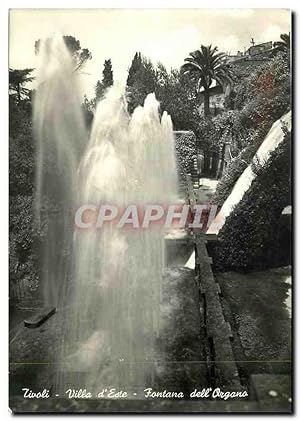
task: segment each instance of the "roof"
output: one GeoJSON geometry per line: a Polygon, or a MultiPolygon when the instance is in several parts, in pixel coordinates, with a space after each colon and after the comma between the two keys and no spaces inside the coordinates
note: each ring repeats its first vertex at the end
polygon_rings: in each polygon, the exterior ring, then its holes
{"type": "Polygon", "coordinates": [[[272,41],[271,41],[259,44],[257,44],[252,46],[247,50],[246,54],[248,54],[251,56],[258,54],[259,54],[268,50],[272,49],[273,44],[272,41]]]}

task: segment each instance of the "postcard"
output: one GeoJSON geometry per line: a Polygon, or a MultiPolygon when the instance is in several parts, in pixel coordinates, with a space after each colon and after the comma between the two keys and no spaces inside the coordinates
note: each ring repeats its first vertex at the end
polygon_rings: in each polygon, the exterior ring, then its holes
{"type": "Polygon", "coordinates": [[[10,208],[9,231],[10,258],[9,267],[9,357],[10,409],[15,413],[293,413],[292,367],[292,208],[291,11],[282,9],[14,9],[9,11],[9,200],[10,208]]]}

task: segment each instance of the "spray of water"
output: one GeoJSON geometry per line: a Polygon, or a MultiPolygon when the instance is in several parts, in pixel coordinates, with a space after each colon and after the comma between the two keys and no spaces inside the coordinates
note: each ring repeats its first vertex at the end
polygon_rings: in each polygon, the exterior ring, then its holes
{"type": "MultiPolygon", "coordinates": [[[[113,224],[105,224],[101,230],[74,231],[72,256],[73,266],[72,277],[64,294],[69,305],[66,315],[66,330],[63,340],[59,383],[63,388],[66,381],[66,373],[80,372],[80,380],[86,387],[93,388],[107,385],[120,386],[149,385],[155,369],[154,361],[157,357],[155,345],[160,329],[160,310],[162,278],[164,265],[164,245],[162,228],[143,230],[120,230],[113,224]]],[[[67,194],[68,202],[98,205],[102,203],[116,205],[120,208],[133,204],[157,203],[168,204],[175,200],[177,179],[171,118],[165,112],[160,119],[158,102],[153,93],[147,96],[143,107],[137,107],[130,119],[123,91],[116,87],[112,87],[97,107],[90,138],[86,151],[82,154],[81,143],[85,137],[79,105],[75,100],[74,84],[63,79],[74,77],[70,69],[71,61],[61,41],[56,40],[52,49],[42,56],[41,70],[55,58],[56,69],[40,86],[36,104],[36,115],[37,137],[40,144],[38,182],[39,198],[43,191],[43,149],[54,148],[56,162],[64,165],[60,189],[67,194]],[[61,104],[69,100],[72,104],[68,119],[63,118],[61,104]],[[63,50],[66,57],[61,60],[52,56],[63,50]],[[83,155],[78,166],[78,154],[83,155]],[[56,109],[58,102],[60,112],[56,109]],[[45,132],[52,134],[45,136],[45,132]]]]}
{"type": "Polygon", "coordinates": [[[77,87],[77,79],[69,53],[61,37],[56,36],[40,43],[38,70],[37,78],[38,88],[35,95],[34,103],[33,124],[37,150],[36,157],[36,213],[39,226],[43,231],[44,225],[48,226],[47,233],[41,253],[42,266],[40,275],[43,299],[45,303],[57,306],[62,304],[66,283],[69,277],[71,268],[71,255],[68,260],[65,255],[72,254],[72,213],[76,200],[76,176],[79,160],[87,140],[77,87]]]}

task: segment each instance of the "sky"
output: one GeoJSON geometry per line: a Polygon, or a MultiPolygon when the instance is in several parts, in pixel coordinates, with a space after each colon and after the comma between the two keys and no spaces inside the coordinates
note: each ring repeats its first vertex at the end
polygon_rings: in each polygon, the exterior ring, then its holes
{"type": "Polygon", "coordinates": [[[96,81],[102,77],[104,59],[112,59],[114,81],[125,84],[129,67],[136,50],[151,59],[153,63],[162,62],[168,70],[180,67],[188,54],[201,46],[210,44],[218,46],[219,50],[231,54],[249,48],[252,36],[256,43],[279,40],[280,34],[290,32],[290,12],[286,9],[12,9],[10,14],[9,67],[14,69],[33,68],[38,64],[34,51],[34,44],[37,39],[46,38],[57,32],[63,35],[73,35],[79,40],[83,48],[88,48],[92,54],[92,58],[85,67],[81,79],[82,95],[86,93],[89,98],[93,98],[96,81]]]}

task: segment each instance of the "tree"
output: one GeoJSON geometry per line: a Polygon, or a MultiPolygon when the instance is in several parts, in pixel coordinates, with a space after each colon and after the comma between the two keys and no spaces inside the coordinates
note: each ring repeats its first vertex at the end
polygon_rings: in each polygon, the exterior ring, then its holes
{"type": "Polygon", "coordinates": [[[172,119],[174,130],[195,130],[199,118],[198,109],[197,111],[198,101],[195,92],[193,83],[187,75],[181,74],[178,70],[172,69],[169,73],[162,64],[159,63],[156,70],[156,75],[157,81],[155,91],[156,97],[160,103],[161,111],[167,111],[172,119]]]}
{"type": "Polygon", "coordinates": [[[212,48],[212,45],[206,46],[201,45],[201,49],[190,53],[189,57],[186,58],[181,70],[184,74],[189,74],[196,84],[196,92],[199,94],[201,88],[204,88],[204,116],[210,116],[209,102],[210,96],[209,89],[211,86],[213,79],[220,85],[224,87],[227,85],[232,83],[233,74],[232,70],[228,64],[226,64],[226,56],[223,52],[217,53],[217,47],[212,48]]]}
{"type": "Polygon", "coordinates": [[[24,97],[24,95],[27,100],[29,97],[30,90],[24,87],[25,84],[34,80],[35,78],[31,76],[30,75],[34,69],[28,69],[30,68],[27,69],[19,70],[9,69],[9,87],[10,91],[14,92],[17,96],[18,101],[21,101],[24,97]]]}
{"type": "MultiPolygon", "coordinates": [[[[229,165],[218,184],[215,195],[213,199],[214,203],[222,204],[226,200],[236,181],[251,161],[255,153],[265,138],[275,121],[290,110],[291,104],[290,90],[291,88],[289,54],[284,51],[278,53],[273,57],[246,77],[240,80],[234,88],[236,94],[235,103],[235,109],[229,112],[225,112],[211,120],[214,126],[214,130],[209,130],[209,134],[204,133],[203,135],[208,142],[214,142],[218,144],[222,144],[223,140],[230,139],[230,146],[232,155],[236,157],[229,165]]],[[[202,126],[198,133],[203,133],[202,126]]]]}
{"type": "Polygon", "coordinates": [[[135,76],[142,64],[142,59],[141,54],[140,52],[136,52],[131,64],[131,65],[128,71],[127,84],[127,86],[133,86],[133,85],[135,81],[135,76]]]}
{"type": "Polygon", "coordinates": [[[155,92],[157,85],[157,81],[156,72],[151,60],[144,57],[140,53],[136,53],[129,69],[127,81],[128,107],[129,112],[133,112],[136,107],[143,104],[146,97],[149,93],[155,92]]]}
{"type": "Polygon", "coordinates": [[[189,77],[177,70],[173,69],[169,72],[162,63],[158,63],[158,65],[154,67],[150,60],[143,56],[138,51],[134,57],[128,72],[127,85],[127,90],[129,106],[128,105],[129,112],[132,112],[136,106],[143,104],[145,99],[148,94],[154,92],[156,97],[160,104],[160,110],[162,114],[166,110],[172,119],[174,130],[194,130],[197,124],[196,123],[199,119],[197,108],[199,102],[195,94],[194,84],[189,77]]]}
{"type": "Polygon", "coordinates": [[[108,88],[113,85],[113,73],[111,59],[109,59],[104,61],[104,68],[102,74],[103,74],[102,81],[98,80],[95,89],[96,99],[97,101],[102,98],[103,95],[107,88],[108,88]]]}
{"type": "Polygon", "coordinates": [[[288,34],[282,34],[280,35],[281,41],[274,42],[274,47],[276,51],[285,51],[290,49],[290,33],[288,34]]]}
{"type": "Polygon", "coordinates": [[[104,89],[102,84],[100,80],[98,80],[96,85],[95,88],[95,92],[96,102],[100,100],[103,96],[104,92],[104,89]]]}
{"type": "MultiPolygon", "coordinates": [[[[68,35],[64,35],[63,39],[67,48],[70,53],[71,54],[74,65],[74,71],[77,71],[81,69],[86,63],[86,62],[92,58],[92,55],[90,51],[86,48],[81,48],[81,45],[79,39],[78,41],[75,37],[68,35]]],[[[35,42],[35,53],[38,54],[40,46],[41,41],[40,39],[35,42]]],[[[49,37],[46,41],[47,42],[51,41],[49,37]]]]}
{"type": "Polygon", "coordinates": [[[37,299],[36,293],[38,284],[38,257],[35,246],[39,247],[40,233],[34,218],[33,208],[34,196],[35,152],[35,147],[32,132],[32,108],[30,98],[23,99],[23,93],[21,88],[22,101],[18,101],[18,94],[9,94],[9,194],[10,198],[9,205],[9,235],[10,259],[9,263],[10,287],[12,298],[16,299],[21,298],[18,291],[22,292],[22,299],[37,299]]]}
{"type": "Polygon", "coordinates": [[[111,59],[107,59],[109,60],[105,60],[104,64],[103,77],[102,82],[103,84],[106,88],[113,85],[113,75],[111,59]]]}

